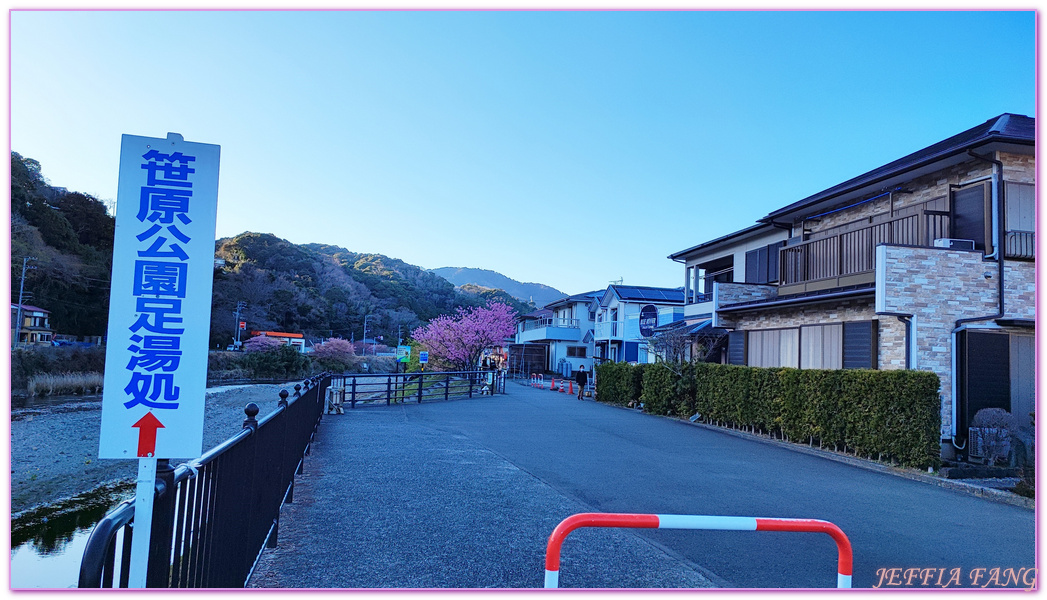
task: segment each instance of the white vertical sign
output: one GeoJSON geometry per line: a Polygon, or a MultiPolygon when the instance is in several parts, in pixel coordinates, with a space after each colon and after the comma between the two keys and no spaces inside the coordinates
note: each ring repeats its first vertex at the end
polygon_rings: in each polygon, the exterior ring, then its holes
{"type": "Polygon", "coordinates": [[[126,135],[122,136],[99,457],[104,458],[192,458],[201,455],[213,271],[220,146],[183,141],[182,136],[170,132],[166,139],[126,135]]]}

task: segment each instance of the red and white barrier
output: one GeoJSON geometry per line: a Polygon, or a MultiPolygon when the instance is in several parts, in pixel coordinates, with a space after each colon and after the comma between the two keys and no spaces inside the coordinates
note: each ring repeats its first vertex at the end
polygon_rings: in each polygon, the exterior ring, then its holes
{"type": "Polygon", "coordinates": [[[766,518],[719,516],[610,513],[580,513],[563,520],[554,530],[550,536],[547,546],[545,570],[545,588],[558,588],[561,545],[569,533],[580,527],[646,528],[745,531],[777,531],[825,533],[831,536],[837,544],[838,554],[838,570],[837,588],[851,588],[853,562],[851,545],[846,535],[834,524],[823,520],[766,518]]]}

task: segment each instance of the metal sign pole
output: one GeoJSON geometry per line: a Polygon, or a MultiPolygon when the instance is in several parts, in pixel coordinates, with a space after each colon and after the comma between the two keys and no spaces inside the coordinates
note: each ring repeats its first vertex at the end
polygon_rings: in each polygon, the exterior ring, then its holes
{"type": "Polygon", "coordinates": [[[157,457],[140,458],[135,499],[135,514],[130,559],[128,587],[133,588],[146,588],[153,508],[157,463],[157,457]]]}

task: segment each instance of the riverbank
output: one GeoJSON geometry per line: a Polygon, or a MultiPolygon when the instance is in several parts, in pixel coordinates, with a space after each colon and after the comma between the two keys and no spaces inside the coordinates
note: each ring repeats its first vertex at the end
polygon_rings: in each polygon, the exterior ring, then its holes
{"type": "MultiPolygon", "coordinates": [[[[134,480],[137,470],[137,460],[98,459],[101,407],[101,396],[80,398],[70,398],[68,402],[55,402],[11,409],[10,426],[11,510],[12,516],[86,492],[105,484],[134,480]]],[[[280,390],[285,389],[293,393],[293,383],[211,388],[207,391],[204,427],[204,451],[235,435],[241,428],[245,417],[243,407],[253,401],[260,407],[260,418],[276,409],[280,390]]]]}

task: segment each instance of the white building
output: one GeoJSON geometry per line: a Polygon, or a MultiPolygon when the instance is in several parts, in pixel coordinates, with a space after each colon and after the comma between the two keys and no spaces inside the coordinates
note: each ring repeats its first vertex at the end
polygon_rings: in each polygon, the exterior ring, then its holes
{"type": "Polygon", "coordinates": [[[569,376],[583,366],[590,372],[593,366],[593,332],[596,306],[603,291],[593,291],[565,297],[547,305],[542,309],[522,316],[518,321],[514,344],[510,351],[510,369],[515,363],[527,365],[518,368],[523,372],[554,372],[564,376],[569,376]]]}
{"type": "Polygon", "coordinates": [[[617,362],[646,363],[654,362],[654,354],[650,352],[647,340],[656,326],[682,318],[684,309],[684,292],[682,288],[668,288],[620,285],[611,285],[603,293],[594,309],[595,314],[594,341],[597,361],[608,360],[617,362]]]}

